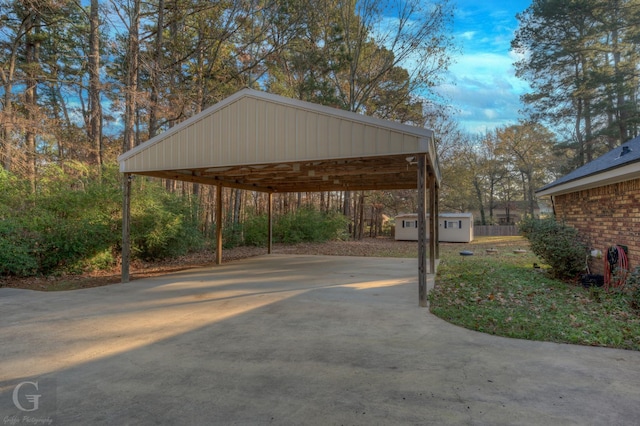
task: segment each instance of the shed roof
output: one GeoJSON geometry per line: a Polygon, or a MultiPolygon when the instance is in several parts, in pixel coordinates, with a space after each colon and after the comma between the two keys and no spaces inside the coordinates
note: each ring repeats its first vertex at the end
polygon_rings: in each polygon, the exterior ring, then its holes
{"type": "Polygon", "coordinates": [[[269,192],[289,192],[343,190],[408,189],[417,187],[415,156],[427,154],[428,169],[439,185],[440,177],[432,130],[374,118],[342,110],[287,98],[250,89],[244,89],[197,115],[123,154],[118,158],[121,172],[269,192]]]}
{"type": "Polygon", "coordinates": [[[557,195],[606,185],[633,179],[640,178],[640,137],[636,137],[620,146],[549,184],[535,191],[540,196],[549,195],[557,195]]]}
{"type": "MultiPolygon", "coordinates": [[[[437,215],[441,218],[468,218],[473,219],[473,213],[467,212],[453,212],[443,213],[441,212],[437,215]]],[[[400,214],[394,217],[399,218],[415,218],[419,215],[416,213],[406,213],[404,214],[400,214]]],[[[427,213],[427,218],[429,215],[427,213]]]]}

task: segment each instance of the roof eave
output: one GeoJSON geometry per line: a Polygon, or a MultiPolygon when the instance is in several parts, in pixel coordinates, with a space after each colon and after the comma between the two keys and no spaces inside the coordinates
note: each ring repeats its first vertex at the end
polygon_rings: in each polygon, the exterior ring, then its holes
{"type": "Polygon", "coordinates": [[[586,176],[536,191],[536,196],[547,196],[560,195],[617,183],[624,181],[640,178],[640,169],[637,162],[632,162],[619,167],[607,170],[601,172],[586,176]]]}

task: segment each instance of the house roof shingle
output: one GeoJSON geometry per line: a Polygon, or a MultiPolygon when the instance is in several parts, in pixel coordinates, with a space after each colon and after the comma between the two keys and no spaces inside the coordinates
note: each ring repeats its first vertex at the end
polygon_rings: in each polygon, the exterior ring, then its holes
{"type": "Polygon", "coordinates": [[[544,186],[535,192],[539,195],[551,195],[557,191],[553,189],[561,186],[568,187],[572,182],[577,189],[581,180],[592,177],[591,181],[597,181],[597,175],[632,165],[632,164],[640,162],[640,137],[637,137],[616,148],[551,183],[544,186]]]}

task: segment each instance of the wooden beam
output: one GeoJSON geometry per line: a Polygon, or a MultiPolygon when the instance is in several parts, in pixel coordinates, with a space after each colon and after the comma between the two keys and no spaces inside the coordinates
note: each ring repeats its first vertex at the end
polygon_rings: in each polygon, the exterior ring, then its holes
{"type": "Polygon", "coordinates": [[[418,281],[419,307],[427,307],[427,281],[426,258],[426,200],[427,182],[426,159],[426,155],[419,155],[417,159],[418,163],[417,183],[418,189],[418,201],[417,205],[418,223],[418,281]]]}
{"type": "Polygon", "coordinates": [[[436,179],[435,175],[430,173],[428,177],[429,181],[429,259],[429,272],[434,275],[436,271],[436,254],[438,243],[438,225],[439,217],[436,199],[436,179]]]}
{"type": "Polygon", "coordinates": [[[130,279],[130,205],[131,185],[131,181],[133,177],[131,174],[125,173],[123,176],[123,197],[122,220],[122,246],[121,277],[121,283],[127,283],[130,279]]]}
{"type": "Polygon", "coordinates": [[[151,171],[147,172],[141,172],[137,174],[155,177],[163,179],[169,179],[216,186],[221,185],[232,188],[251,191],[266,192],[273,192],[272,188],[257,186],[259,185],[252,185],[235,182],[231,180],[223,180],[216,177],[206,177],[195,175],[191,175],[174,171],[151,171]]]}
{"type": "MultiPolygon", "coordinates": [[[[437,177],[436,178],[435,174],[433,178],[435,183],[434,188],[434,194],[435,208],[436,216],[439,217],[439,187],[436,181],[437,177]]],[[[435,240],[436,247],[435,248],[435,260],[436,262],[440,259],[440,254],[439,233],[440,233],[438,224],[436,224],[435,231],[436,231],[435,240]]],[[[435,274],[436,272],[435,267],[432,273],[435,274]]]]}
{"type": "Polygon", "coordinates": [[[273,194],[269,192],[268,197],[268,250],[268,254],[272,254],[272,234],[273,230],[272,223],[272,218],[273,194]]]}
{"type": "Polygon", "coordinates": [[[218,265],[222,264],[222,191],[223,187],[221,185],[217,185],[216,188],[217,189],[216,196],[216,264],[218,265]]]}

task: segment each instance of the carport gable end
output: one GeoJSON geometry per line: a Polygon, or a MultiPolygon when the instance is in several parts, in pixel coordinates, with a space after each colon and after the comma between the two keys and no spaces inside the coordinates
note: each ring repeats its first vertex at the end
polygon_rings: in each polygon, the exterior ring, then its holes
{"type": "MultiPolygon", "coordinates": [[[[125,186],[130,186],[130,175],[135,174],[214,185],[218,188],[218,201],[223,186],[271,193],[280,192],[373,190],[386,189],[418,189],[421,224],[427,228],[427,204],[432,217],[437,216],[437,195],[440,183],[440,174],[432,131],[248,89],[244,89],[186,121],[119,156],[120,170],[125,176],[125,186]]],[[[128,233],[130,192],[125,189],[123,204],[123,281],[128,280],[128,233]]],[[[434,271],[438,239],[430,238],[436,245],[429,250],[430,270],[434,271]]],[[[426,267],[420,266],[418,287],[426,289],[426,267]]],[[[218,225],[217,246],[218,261],[222,248],[221,229],[218,225]]],[[[420,259],[426,259],[426,241],[419,245],[420,259]]],[[[437,226],[429,221],[430,234],[437,233],[437,226]]],[[[221,209],[218,205],[216,222],[221,224],[221,209]]],[[[421,305],[426,306],[426,292],[420,296],[421,305]]]]}
{"type": "Polygon", "coordinates": [[[426,154],[428,167],[439,185],[440,177],[432,131],[426,129],[373,118],[333,108],[295,100],[249,89],[245,89],[120,156],[120,172],[131,173],[266,192],[281,192],[380,189],[403,189],[416,187],[417,156],[426,154]]]}

